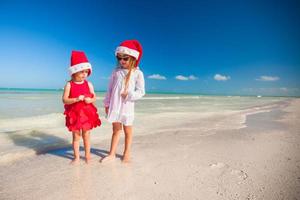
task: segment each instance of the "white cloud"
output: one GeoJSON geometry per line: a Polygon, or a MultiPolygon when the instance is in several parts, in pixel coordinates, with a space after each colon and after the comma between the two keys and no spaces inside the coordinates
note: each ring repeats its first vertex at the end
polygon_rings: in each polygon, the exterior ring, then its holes
{"type": "Polygon", "coordinates": [[[215,74],[214,79],[218,81],[226,81],[230,79],[230,76],[227,76],[219,74],[215,74]]]}
{"type": "Polygon", "coordinates": [[[148,78],[151,79],[162,80],[166,80],[166,77],[158,74],[152,74],[154,75],[149,75],[148,78]]]}
{"type": "Polygon", "coordinates": [[[255,80],[262,81],[276,81],[280,79],[279,77],[275,76],[259,76],[261,77],[255,80]]]}
{"type": "Polygon", "coordinates": [[[181,75],[178,75],[174,78],[181,81],[195,80],[199,78],[193,75],[187,76],[189,77],[181,75]]]}
{"type": "Polygon", "coordinates": [[[175,78],[175,79],[183,81],[187,81],[188,79],[189,78],[181,75],[177,75],[175,78]]]}
{"type": "Polygon", "coordinates": [[[190,75],[189,78],[189,80],[195,80],[199,78],[193,75],[190,75]]]}

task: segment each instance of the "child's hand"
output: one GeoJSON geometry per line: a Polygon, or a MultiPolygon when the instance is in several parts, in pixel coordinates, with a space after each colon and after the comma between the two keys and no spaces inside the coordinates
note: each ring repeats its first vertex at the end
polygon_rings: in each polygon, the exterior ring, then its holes
{"type": "Polygon", "coordinates": [[[106,115],[108,115],[109,107],[105,107],[105,111],[106,115]]]}
{"type": "Polygon", "coordinates": [[[83,96],[85,95],[81,95],[77,97],[77,101],[83,101],[85,97],[83,96]]]}
{"type": "Polygon", "coordinates": [[[128,97],[128,92],[126,91],[122,93],[121,94],[122,98],[125,99],[126,99],[127,95],[128,97]]]}
{"type": "Polygon", "coordinates": [[[85,103],[90,104],[88,103],[92,103],[92,98],[88,97],[85,97],[84,99],[85,103]]]}

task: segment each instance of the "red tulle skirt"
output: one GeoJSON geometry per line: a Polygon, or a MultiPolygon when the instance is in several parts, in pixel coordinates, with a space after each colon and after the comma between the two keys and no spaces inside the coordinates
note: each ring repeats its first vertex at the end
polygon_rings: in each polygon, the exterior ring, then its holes
{"type": "Polygon", "coordinates": [[[100,122],[99,116],[97,112],[97,108],[92,104],[88,104],[84,102],[79,102],[69,105],[65,105],[65,110],[64,114],[66,117],[66,125],[69,131],[79,131],[81,130],[86,131],[101,125],[101,120],[100,122]]]}

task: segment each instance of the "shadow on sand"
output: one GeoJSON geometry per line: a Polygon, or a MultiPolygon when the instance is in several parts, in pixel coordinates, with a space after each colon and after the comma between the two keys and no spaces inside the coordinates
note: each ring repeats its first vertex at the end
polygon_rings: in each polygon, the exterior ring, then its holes
{"type": "MultiPolygon", "coordinates": [[[[49,154],[65,158],[72,160],[73,158],[73,150],[70,141],[61,138],[56,136],[38,131],[32,131],[26,134],[21,134],[16,131],[12,131],[14,132],[5,132],[10,140],[17,146],[20,146],[32,149],[36,152],[36,155],[49,154]]],[[[91,153],[98,156],[102,158],[108,155],[109,152],[105,150],[101,149],[91,148],[91,153]]],[[[122,157],[121,155],[117,154],[116,156],[121,159],[122,157]]],[[[84,147],[80,147],[80,151],[84,151],[84,147]]]]}

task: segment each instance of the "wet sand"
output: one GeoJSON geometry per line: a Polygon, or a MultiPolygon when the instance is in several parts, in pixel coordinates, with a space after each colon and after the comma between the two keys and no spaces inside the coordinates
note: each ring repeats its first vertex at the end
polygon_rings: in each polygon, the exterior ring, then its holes
{"type": "MultiPolygon", "coordinates": [[[[300,99],[295,99],[245,110],[197,118],[197,115],[179,116],[178,121],[166,121],[165,127],[155,128],[143,127],[147,122],[141,123],[136,128],[136,132],[149,131],[153,132],[133,137],[132,162],[128,164],[121,163],[121,157],[119,153],[115,161],[103,164],[99,162],[100,158],[106,155],[110,144],[109,140],[97,140],[92,143],[92,164],[86,165],[83,160],[76,166],[68,165],[72,157],[72,151],[70,147],[58,148],[41,152],[37,149],[32,149],[35,154],[5,165],[0,165],[0,199],[160,199],[300,199],[300,99]]],[[[118,152],[122,154],[123,142],[122,137],[118,152]]],[[[156,118],[149,117],[148,123],[155,122],[156,118]]],[[[83,150],[80,155],[84,155],[83,150]]]]}

